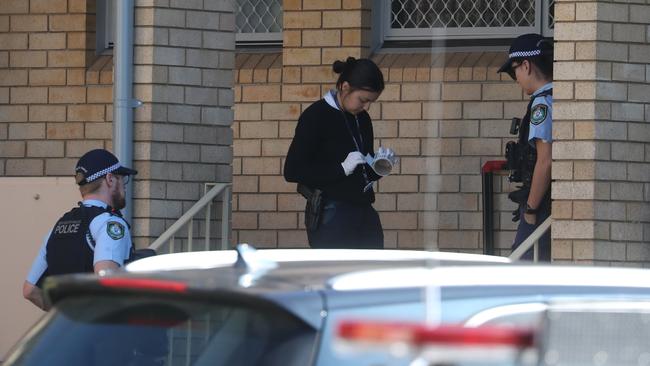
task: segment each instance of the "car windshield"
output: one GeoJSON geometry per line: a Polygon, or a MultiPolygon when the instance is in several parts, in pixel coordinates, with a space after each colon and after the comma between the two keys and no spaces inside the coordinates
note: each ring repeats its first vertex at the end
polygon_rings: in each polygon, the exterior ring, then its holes
{"type": "Polygon", "coordinates": [[[254,365],[304,365],[310,362],[316,331],[295,317],[272,306],[254,306],[249,303],[216,303],[212,301],[190,301],[173,299],[111,295],[113,296],[83,296],[64,300],[34,328],[36,332],[28,336],[6,360],[8,365],[42,365],[44,361],[49,365],[85,365],[89,366],[110,365],[254,365]]]}

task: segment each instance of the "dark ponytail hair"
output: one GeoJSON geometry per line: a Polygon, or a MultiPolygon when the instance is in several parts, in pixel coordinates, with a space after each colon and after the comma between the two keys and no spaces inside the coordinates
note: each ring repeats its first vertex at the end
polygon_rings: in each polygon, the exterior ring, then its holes
{"type": "Polygon", "coordinates": [[[339,90],[344,82],[348,82],[353,90],[359,89],[374,92],[381,93],[384,88],[384,80],[382,72],[374,62],[369,59],[357,59],[349,56],[345,62],[337,60],[333,64],[333,71],[339,75],[336,86],[339,90]]]}

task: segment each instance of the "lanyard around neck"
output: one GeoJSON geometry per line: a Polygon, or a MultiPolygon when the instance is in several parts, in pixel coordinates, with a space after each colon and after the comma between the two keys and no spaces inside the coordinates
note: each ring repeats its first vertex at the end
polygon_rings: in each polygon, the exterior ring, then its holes
{"type": "Polygon", "coordinates": [[[363,153],[361,148],[363,145],[363,139],[361,134],[359,122],[357,117],[355,115],[354,117],[358,133],[359,141],[357,140],[354,133],[351,128],[345,113],[340,105],[338,101],[338,96],[337,98],[338,93],[334,93],[333,96],[334,101],[337,107],[341,113],[343,117],[344,123],[356,147],[359,152],[363,153]]]}
{"type": "MultiPolygon", "coordinates": [[[[359,143],[357,140],[351,128],[345,113],[339,104],[337,95],[338,93],[333,94],[335,103],[337,107],[340,111],[343,117],[344,123],[349,133],[353,140],[358,152],[363,153],[360,146],[363,146],[363,141],[360,129],[358,118],[355,116],[356,127],[359,134],[359,143]]],[[[365,163],[362,167],[362,173],[365,183],[362,191],[365,193],[371,191],[373,182],[369,180],[365,165],[365,163]]]]}

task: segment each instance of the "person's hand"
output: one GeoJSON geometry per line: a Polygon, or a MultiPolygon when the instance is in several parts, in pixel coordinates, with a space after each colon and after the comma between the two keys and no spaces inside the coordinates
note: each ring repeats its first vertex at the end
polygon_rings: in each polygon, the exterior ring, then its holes
{"type": "Polygon", "coordinates": [[[370,165],[377,174],[381,176],[386,176],[390,174],[394,166],[399,161],[392,149],[388,148],[379,147],[370,165]]]}
{"type": "Polygon", "coordinates": [[[379,147],[375,157],[379,157],[384,158],[390,161],[392,165],[393,165],[397,164],[398,160],[399,159],[395,156],[395,152],[390,148],[387,148],[379,147]]]}
{"type": "Polygon", "coordinates": [[[353,172],[359,164],[364,164],[365,160],[362,154],[358,151],[350,152],[346,158],[341,164],[343,168],[345,175],[348,176],[353,173],[353,172]]]}
{"type": "Polygon", "coordinates": [[[521,212],[519,207],[516,208],[518,209],[513,210],[512,213],[512,222],[516,222],[520,220],[521,212]]]}

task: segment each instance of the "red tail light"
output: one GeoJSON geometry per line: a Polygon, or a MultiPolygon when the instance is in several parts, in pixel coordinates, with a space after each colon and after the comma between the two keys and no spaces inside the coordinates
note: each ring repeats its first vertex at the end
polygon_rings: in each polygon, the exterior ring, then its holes
{"type": "Polygon", "coordinates": [[[130,289],[157,290],[155,291],[174,292],[182,293],[186,292],[188,287],[186,283],[176,281],[130,278],[100,278],[99,282],[102,286],[115,288],[130,289]]]}
{"type": "Polygon", "coordinates": [[[529,330],[519,329],[508,327],[492,327],[470,328],[459,326],[447,326],[431,327],[419,324],[370,322],[358,321],[345,321],[339,324],[338,334],[343,340],[386,344],[398,342],[417,347],[426,346],[445,345],[474,347],[479,346],[507,346],[517,348],[525,348],[533,346],[533,332],[529,330]]]}

